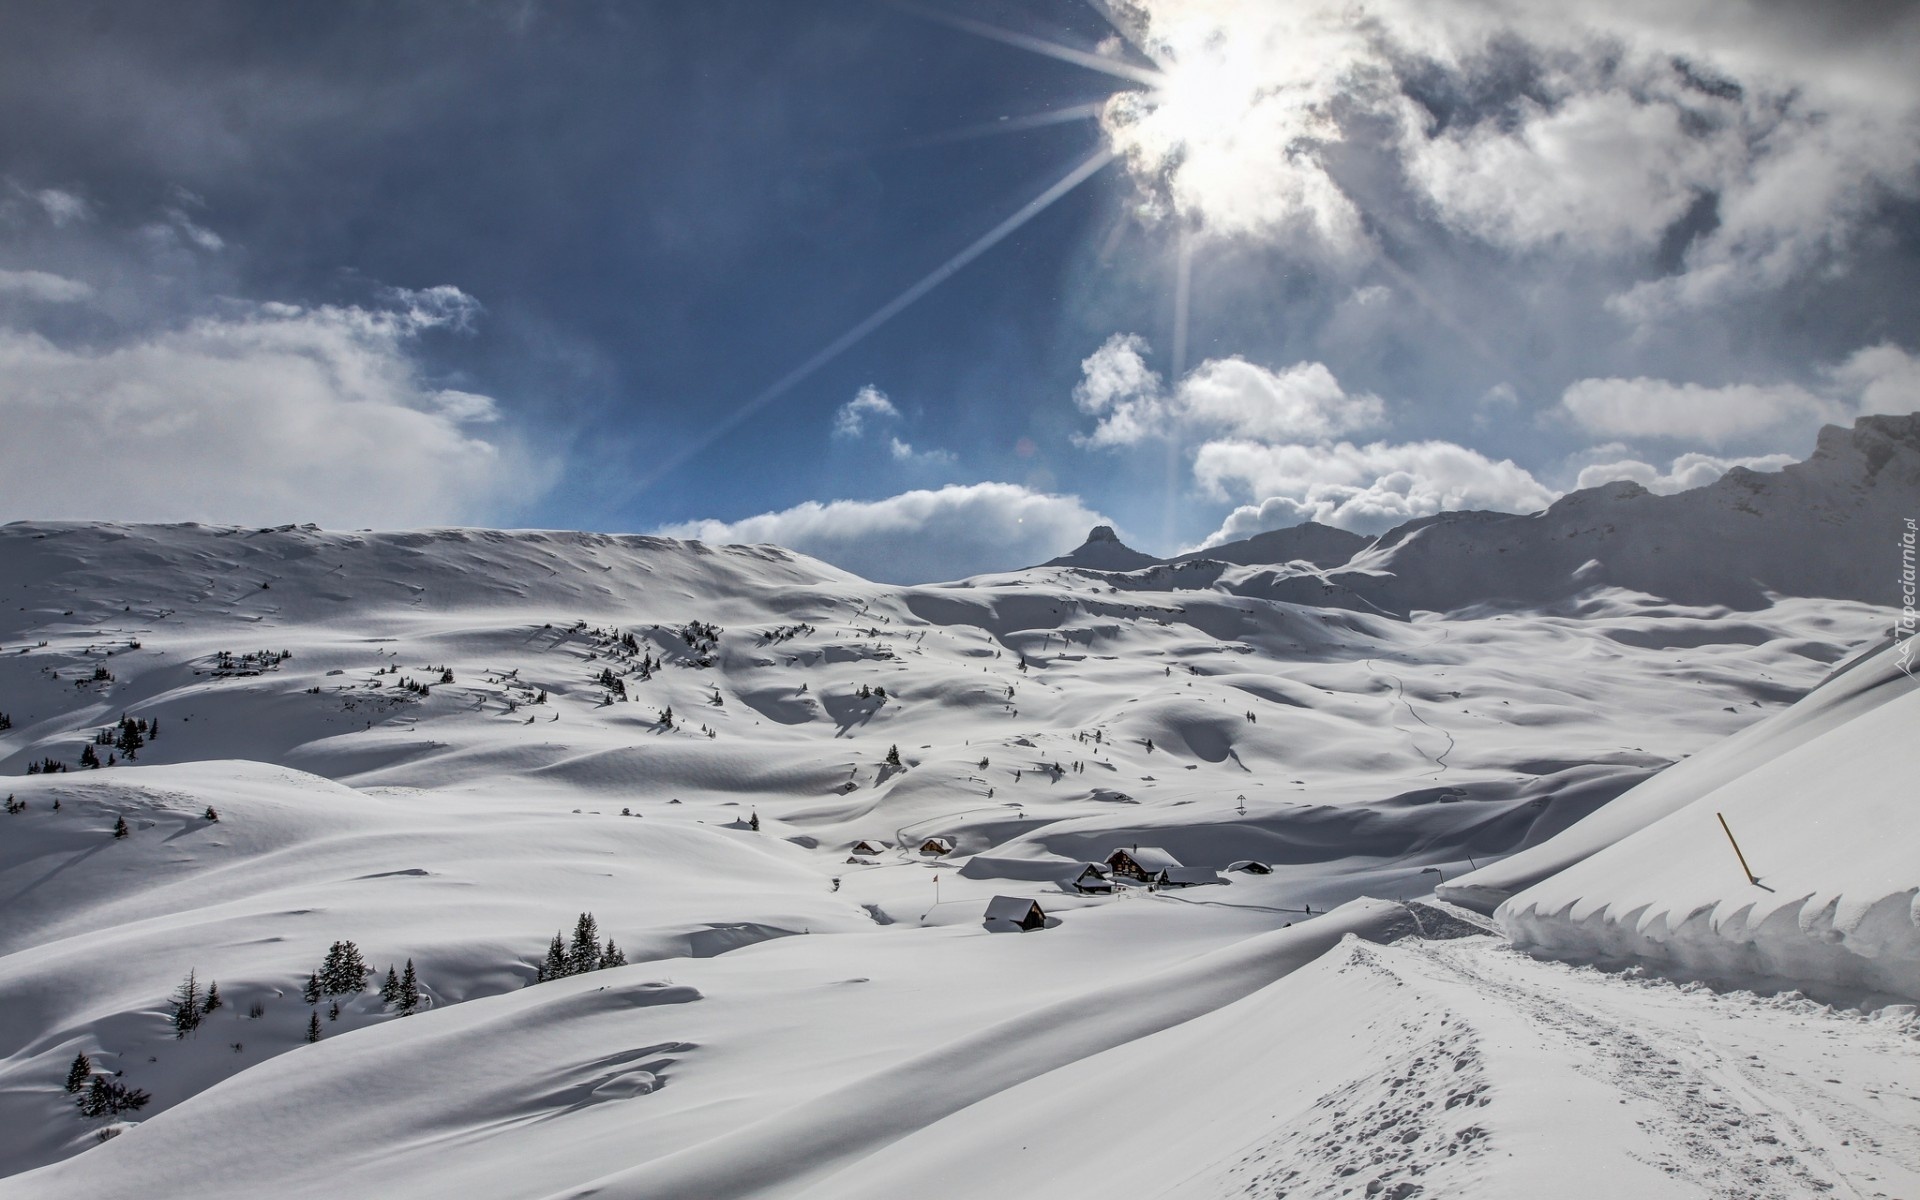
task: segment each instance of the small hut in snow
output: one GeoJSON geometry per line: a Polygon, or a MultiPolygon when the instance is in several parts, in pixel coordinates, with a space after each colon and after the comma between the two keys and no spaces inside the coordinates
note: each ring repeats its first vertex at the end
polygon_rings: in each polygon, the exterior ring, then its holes
{"type": "Polygon", "coordinates": [[[924,856],[937,857],[952,853],[954,849],[954,844],[950,839],[935,835],[924,840],[918,848],[918,853],[924,856]]]}
{"type": "Polygon", "coordinates": [[[1236,872],[1260,875],[1267,875],[1272,873],[1272,866],[1256,860],[1239,860],[1228,865],[1226,870],[1230,872],[1236,872]]]}
{"type": "Polygon", "coordinates": [[[1114,887],[1109,871],[1103,866],[1095,863],[1084,864],[1078,874],[1070,878],[1069,885],[1072,889],[1082,894],[1112,894],[1114,887]]]}
{"type": "Polygon", "coordinates": [[[990,931],[1027,931],[1044,928],[1046,917],[1036,900],[1020,897],[996,896],[989,903],[984,914],[984,923],[990,931]]]}
{"type": "Polygon", "coordinates": [[[850,848],[850,854],[865,856],[878,856],[884,853],[888,847],[888,843],[878,839],[860,839],[853,842],[850,848]]]}
{"type": "Polygon", "coordinates": [[[1180,861],[1165,850],[1157,847],[1145,847],[1135,845],[1114,850],[1105,862],[1115,876],[1123,876],[1141,883],[1151,882],[1156,875],[1164,869],[1182,867],[1180,861]]]}

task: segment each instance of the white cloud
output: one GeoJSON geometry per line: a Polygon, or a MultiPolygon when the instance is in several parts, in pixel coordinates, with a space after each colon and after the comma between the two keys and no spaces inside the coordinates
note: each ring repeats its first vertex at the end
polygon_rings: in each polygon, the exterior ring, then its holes
{"type": "Polygon", "coordinates": [[[1194,463],[1195,479],[1206,492],[1223,499],[1238,493],[1259,499],[1232,512],[1206,545],[1311,520],[1364,533],[1380,532],[1413,518],[1450,510],[1485,509],[1513,512],[1533,512],[1551,503],[1558,495],[1510,460],[1493,461],[1478,452],[1449,442],[1293,445],[1271,445],[1241,441],[1215,441],[1198,447],[1194,463]]]}
{"type": "Polygon", "coordinates": [[[721,543],[773,543],[810,554],[873,580],[902,583],[928,582],[1032,565],[1056,557],[1079,544],[1093,525],[1112,522],[1084,506],[1077,497],[1042,493],[1011,483],[986,482],[907,492],[877,501],[806,502],[795,507],[734,521],[704,520],[677,524],[657,531],[663,535],[721,543]]]}
{"type": "Polygon", "coordinates": [[[93,289],[85,283],[54,274],[36,270],[16,270],[0,269],[0,296],[18,296],[29,300],[52,303],[70,303],[84,300],[93,295],[93,289]]]}
{"type": "Polygon", "coordinates": [[[1780,454],[1752,457],[1724,458],[1698,453],[1688,453],[1675,458],[1665,473],[1643,461],[1628,459],[1588,465],[1580,471],[1575,487],[1583,489],[1621,480],[1632,481],[1658,494],[1671,494],[1709,485],[1735,466],[1758,471],[1776,471],[1796,461],[1792,455],[1780,454]]]}
{"type": "Polygon", "coordinates": [[[1220,435],[1250,439],[1323,438],[1380,424],[1385,418],[1384,404],[1373,394],[1346,392],[1330,370],[1318,362],[1302,362],[1275,372],[1237,357],[1208,360],[1184,377],[1169,395],[1159,375],[1146,366],[1143,355],[1149,347],[1136,335],[1115,335],[1082,364],[1083,378],[1074,395],[1080,408],[1101,418],[1092,433],[1080,440],[1091,446],[1133,445],[1150,438],[1176,438],[1220,435]]]}
{"type": "Polygon", "coordinates": [[[952,466],[956,461],[956,456],[951,452],[938,449],[916,450],[911,444],[893,436],[889,441],[889,453],[895,462],[923,466],[952,466]]]}
{"type": "Polygon", "coordinates": [[[1644,103],[1618,90],[1573,96],[1554,109],[1523,99],[1517,126],[1511,130],[1489,123],[1470,125],[1430,137],[1422,132],[1408,137],[1407,168],[1411,179],[1427,194],[1446,223],[1494,243],[1523,249],[1553,243],[1593,250],[1651,246],[1722,173],[1722,161],[1731,154],[1719,139],[1707,139],[1684,125],[1688,113],[1674,104],[1644,103]]]}
{"type": "Polygon", "coordinates": [[[1505,248],[1649,253],[1699,198],[1712,197],[1715,223],[1696,231],[1678,272],[1618,296],[1616,310],[1640,322],[1758,288],[1777,288],[1833,260],[1887,196],[1920,195],[1920,86],[1911,65],[1920,50],[1920,19],[1908,5],[1723,4],[1715,0],[1630,0],[1599,6],[1544,0],[1433,4],[1430,0],[1133,0],[1140,38],[1167,67],[1164,87],[1117,96],[1103,118],[1109,143],[1124,156],[1149,214],[1174,214],[1205,233],[1316,245],[1344,257],[1371,252],[1365,219],[1397,220],[1378,172],[1342,172],[1335,152],[1342,142],[1399,160],[1404,180],[1441,223],[1505,248]]]}
{"type": "Polygon", "coordinates": [[[1852,400],[1860,414],[1902,414],[1920,411],[1920,358],[1891,343],[1882,343],[1856,351],[1845,362],[1826,371],[1830,384],[1852,400]]]}
{"type": "Polygon", "coordinates": [[[74,193],[55,188],[47,188],[32,192],[31,196],[52,223],[59,226],[88,219],[91,214],[91,207],[85,199],[74,193]]]}
{"type": "Polygon", "coordinates": [[[1605,436],[1682,438],[1716,445],[1798,422],[1844,419],[1843,406],[1791,384],[1763,385],[1743,384],[1715,387],[1640,377],[1631,379],[1609,378],[1579,380],[1564,391],[1560,408],[1583,430],[1605,436]]]}
{"type": "Polygon", "coordinates": [[[833,435],[844,438],[855,438],[862,435],[869,420],[898,420],[901,414],[886,395],[872,384],[861,388],[854,397],[835,412],[833,435]]]}
{"type": "Polygon", "coordinates": [[[0,508],[15,517],[282,522],[394,526],[485,520],[542,490],[549,477],[507,438],[479,438],[466,427],[497,415],[489,397],[429,386],[409,355],[408,340],[425,329],[451,324],[476,306],[457,289],[432,289],[421,304],[400,308],[257,306],[236,317],[205,318],[113,346],[62,345],[29,331],[0,330],[0,508]]]}

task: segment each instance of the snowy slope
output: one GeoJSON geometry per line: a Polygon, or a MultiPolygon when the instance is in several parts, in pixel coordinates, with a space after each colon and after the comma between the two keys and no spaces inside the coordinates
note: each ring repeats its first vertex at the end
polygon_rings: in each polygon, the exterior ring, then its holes
{"type": "MultiPolygon", "coordinates": [[[[1594,853],[1507,899],[1496,915],[1516,944],[1567,957],[1646,961],[1734,984],[1806,987],[1829,994],[1879,993],[1920,1002],[1920,854],[1916,854],[1913,805],[1920,764],[1920,685],[1900,670],[1890,646],[1787,711],[1637,789],[1555,841],[1594,848],[1594,853]],[[1642,819],[1684,797],[1684,804],[1620,838],[1614,812],[1642,819]],[[1719,823],[1723,816],[1759,882],[1750,884],[1719,823]]],[[[1551,841],[1529,853],[1537,863],[1561,856],[1551,841]]]]}
{"type": "MultiPolygon", "coordinates": [[[[1788,708],[1889,620],[1871,604],[1785,597],[1748,611],[1601,588],[1537,607],[1396,618],[1276,599],[1326,569],[1192,560],[1121,573],[1055,566],[922,588],[877,585],[781,549],[530,531],[440,530],[393,534],[15,523],[0,532],[0,763],[22,812],[0,815],[0,1177],[0,1195],[329,1193],[549,1195],[594,1185],[633,1195],[853,1194],[906,1180],[911,1159],[1007,1157],[979,1113],[1102,1107],[1075,1080],[1142,1057],[1195,1091],[1207,1069],[1236,1075],[1216,1103],[1257,1109],[1256,1062],[1292,1091],[1386,1088],[1401,1066],[1286,1041],[1232,1069],[1177,1043],[1250,1004],[1396,1014],[1404,988],[1338,964],[1345,931],[1382,940],[1408,932],[1405,910],[1356,897],[1413,897],[1491,860],[1519,871],[1616,796],[1692,774],[1729,735],[1795,721],[1869,678],[1856,669],[1788,708]],[[423,1011],[401,1018],[365,992],[309,1046],[300,985],[334,939],[355,939],[378,969],[413,958],[423,980],[423,1011]],[[1126,845],[1159,846],[1204,872],[1253,858],[1273,869],[1187,890],[1078,896],[1066,884],[1084,862],[1126,845]],[[155,1098],[104,1145],[59,1086],[78,1050],[155,1098]],[[546,939],[588,910],[628,954],[625,967],[530,987],[546,939]],[[130,765],[25,776],[46,758],[66,765],[123,714],[160,726],[130,765]],[[166,997],[188,970],[218,981],[228,1005],[190,1038],[173,1039],[166,997]],[[1033,934],[991,933],[981,915],[995,895],[1035,897],[1051,919],[1033,934]],[[942,858],[915,853],[935,834],[956,847],[942,858]],[[856,838],[886,843],[850,862],[856,838]]],[[[1257,1131],[1216,1107],[1213,1128],[1272,1139],[1301,1171],[1350,1166],[1305,1110],[1268,1108],[1257,1131]]],[[[1536,1162],[1579,1139],[1568,1125],[1534,1130],[1536,1162]]],[[[1207,1142],[1163,1171],[1227,1169],[1207,1142]]],[[[1885,1032],[1847,1032],[1849,1054],[1885,1032]]]]}

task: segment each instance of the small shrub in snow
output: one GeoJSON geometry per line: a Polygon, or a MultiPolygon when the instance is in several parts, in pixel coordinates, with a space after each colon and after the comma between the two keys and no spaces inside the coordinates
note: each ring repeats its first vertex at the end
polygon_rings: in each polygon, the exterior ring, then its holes
{"type": "Polygon", "coordinates": [[[152,1099],[147,1092],[126,1085],[105,1076],[92,1075],[85,1090],[77,1099],[76,1106],[81,1116],[89,1118],[118,1115],[124,1112],[139,1111],[152,1099]]]}

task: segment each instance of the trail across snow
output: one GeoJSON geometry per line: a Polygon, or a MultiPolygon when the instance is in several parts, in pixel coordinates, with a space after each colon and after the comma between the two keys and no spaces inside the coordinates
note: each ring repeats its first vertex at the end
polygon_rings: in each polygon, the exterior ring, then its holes
{"type": "MultiPolygon", "coordinates": [[[[1637,1132],[1631,1152],[1671,1180],[1671,1194],[1751,1199],[1825,1195],[1867,1198],[1920,1196],[1920,1029],[1908,1011],[1885,1012],[1876,1020],[1795,999],[1728,993],[1535,960],[1486,938],[1469,941],[1407,943],[1392,959],[1402,980],[1452,1005],[1478,1030],[1487,1056],[1539,1057],[1614,1095],[1617,1107],[1632,1115],[1637,1132]]],[[[1654,1194],[1635,1190],[1614,1191],[1570,1181],[1559,1194],[1654,1194]]],[[[1571,1088],[1562,1106],[1582,1103],[1571,1088]]]]}

